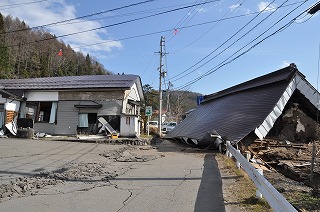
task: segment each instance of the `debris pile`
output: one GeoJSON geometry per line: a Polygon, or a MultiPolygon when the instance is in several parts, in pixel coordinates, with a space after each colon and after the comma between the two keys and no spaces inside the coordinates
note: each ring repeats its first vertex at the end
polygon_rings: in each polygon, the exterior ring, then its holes
{"type": "Polygon", "coordinates": [[[124,138],[120,138],[116,139],[104,139],[96,142],[101,143],[113,144],[122,145],[137,145],[141,146],[144,145],[148,145],[148,140],[146,139],[130,138],[132,139],[124,138]]]}
{"type": "Polygon", "coordinates": [[[15,195],[19,196],[20,195],[35,195],[34,190],[36,189],[40,189],[46,186],[51,185],[55,185],[59,183],[62,183],[63,181],[55,179],[48,179],[38,176],[36,177],[21,177],[17,179],[13,180],[8,184],[1,184],[0,187],[0,197],[1,199],[15,196],[15,195]]]}
{"type": "Polygon", "coordinates": [[[108,160],[101,162],[88,162],[70,163],[59,169],[52,171],[41,172],[31,177],[20,177],[14,180],[12,180],[7,184],[0,184],[0,201],[16,196],[36,195],[39,190],[47,186],[67,182],[67,181],[88,183],[101,182],[108,183],[110,179],[113,179],[127,171],[131,165],[123,166],[114,166],[113,162],[145,162],[156,159],[159,157],[154,148],[150,146],[130,147],[126,146],[117,150],[112,150],[99,154],[108,160]]]}
{"type": "MultiPolygon", "coordinates": [[[[274,168],[285,176],[309,186],[315,188],[316,191],[320,186],[320,168],[317,162],[320,160],[320,152],[319,148],[315,152],[315,160],[313,172],[313,182],[310,181],[311,166],[313,147],[313,143],[293,143],[288,141],[284,141],[275,139],[265,139],[261,141],[257,140],[247,148],[253,156],[251,159],[252,162],[258,163],[268,168],[274,168]]],[[[315,145],[319,147],[320,143],[318,140],[315,145]]]]}
{"type": "MultiPolygon", "coordinates": [[[[82,162],[80,163],[71,165],[52,172],[41,172],[36,176],[42,177],[48,179],[54,179],[66,181],[79,181],[92,180],[96,178],[97,177],[102,176],[106,177],[106,175],[108,179],[113,178],[114,178],[118,175],[114,172],[109,170],[108,166],[107,168],[108,163],[86,163],[82,162]]],[[[96,179],[101,181],[101,178],[96,179]]]]}
{"type": "MultiPolygon", "coordinates": [[[[113,161],[118,162],[146,162],[148,161],[157,159],[157,155],[153,154],[147,155],[149,154],[144,154],[144,150],[149,150],[147,147],[143,148],[144,147],[139,148],[133,147],[125,147],[118,150],[108,151],[107,151],[101,154],[100,155],[105,157],[113,161]],[[136,150],[140,149],[139,150],[141,151],[134,151],[136,150]]],[[[153,147],[148,147],[151,148],[153,147]]]]}

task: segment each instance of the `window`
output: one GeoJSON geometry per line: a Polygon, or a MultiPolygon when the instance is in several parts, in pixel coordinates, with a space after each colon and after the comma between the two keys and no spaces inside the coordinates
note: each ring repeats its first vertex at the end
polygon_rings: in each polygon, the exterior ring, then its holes
{"type": "Polygon", "coordinates": [[[81,127],[89,127],[89,125],[93,125],[97,123],[97,113],[79,113],[79,121],[78,126],[81,127]]]}
{"type": "Polygon", "coordinates": [[[0,104],[0,128],[3,128],[3,126],[5,123],[4,124],[5,119],[5,115],[4,104],[0,104]]]}
{"type": "Polygon", "coordinates": [[[126,124],[129,125],[130,125],[130,117],[126,117],[126,124]]]}
{"type": "Polygon", "coordinates": [[[30,118],[37,122],[55,123],[56,122],[57,102],[27,102],[26,107],[25,113],[26,118],[30,118]]]}

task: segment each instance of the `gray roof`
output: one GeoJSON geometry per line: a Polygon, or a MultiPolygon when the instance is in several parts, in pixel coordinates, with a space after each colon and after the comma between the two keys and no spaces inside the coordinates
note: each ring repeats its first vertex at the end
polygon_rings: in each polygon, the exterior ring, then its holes
{"type": "Polygon", "coordinates": [[[204,101],[192,113],[167,135],[168,138],[187,138],[194,139],[201,141],[207,133],[211,133],[214,130],[222,136],[228,136],[229,139],[238,141],[244,138],[254,131],[257,137],[262,138],[269,132],[276,120],[281,114],[286,104],[296,89],[300,90],[303,95],[314,105],[316,105],[316,99],[319,98],[319,93],[306,81],[304,76],[297,70],[295,65],[291,64],[290,66],[232,87],[204,97],[204,101]]]}
{"type": "Polygon", "coordinates": [[[40,89],[49,90],[72,89],[94,89],[101,88],[99,89],[108,88],[118,89],[129,88],[136,82],[141,85],[140,77],[136,75],[86,75],[84,76],[75,76],[53,77],[40,78],[20,79],[0,79],[0,88],[7,90],[36,90],[40,89]]]}

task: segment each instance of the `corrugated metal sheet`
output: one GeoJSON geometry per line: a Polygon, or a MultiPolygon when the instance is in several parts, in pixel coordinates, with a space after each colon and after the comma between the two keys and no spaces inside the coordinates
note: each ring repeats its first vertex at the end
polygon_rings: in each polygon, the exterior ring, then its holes
{"type": "Polygon", "coordinates": [[[264,137],[269,132],[276,120],[281,114],[286,104],[296,88],[301,86],[301,92],[308,98],[310,102],[314,102],[314,97],[320,94],[306,81],[304,76],[298,71],[293,64],[288,67],[269,74],[246,82],[222,91],[206,96],[204,102],[165,137],[170,138],[185,138],[196,139],[200,142],[208,132],[210,133],[214,130],[222,136],[228,136],[230,140],[239,141],[254,131],[258,137],[264,137]],[[302,82],[297,83],[298,79],[302,82]],[[317,95],[313,95],[316,91],[317,95]]]}
{"type": "Polygon", "coordinates": [[[270,112],[270,110],[276,103],[281,96],[287,85],[285,82],[279,82],[274,84],[260,87],[255,89],[247,90],[234,94],[230,94],[221,98],[202,104],[166,136],[169,137],[186,137],[194,139],[201,140],[206,133],[214,130],[223,136],[227,136],[232,140],[240,140],[256,128],[270,112]]]}
{"type": "Polygon", "coordinates": [[[276,82],[286,80],[290,80],[295,73],[292,69],[293,67],[289,66],[289,67],[284,68],[266,75],[256,78],[246,82],[240,84],[229,88],[210,95],[205,96],[204,102],[205,101],[209,101],[229,94],[243,91],[244,90],[250,89],[276,82]]]}

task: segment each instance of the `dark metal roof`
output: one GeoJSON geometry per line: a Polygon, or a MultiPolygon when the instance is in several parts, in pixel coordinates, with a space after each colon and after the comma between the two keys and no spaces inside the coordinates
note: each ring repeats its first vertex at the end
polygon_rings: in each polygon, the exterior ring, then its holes
{"type": "MultiPolygon", "coordinates": [[[[279,81],[285,80],[290,81],[296,72],[296,66],[292,63],[290,66],[257,78],[248,81],[232,87],[226,89],[210,95],[205,96],[204,101],[206,101],[221,97],[229,94],[239,92],[245,90],[254,88],[272,83],[279,81]]],[[[306,77],[304,76],[299,72],[302,76],[304,78],[306,77]]]]}
{"type": "Polygon", "coordinates": [[[14,94],[16,93],[5,91],[7,90],[0,89],[0,95],[5,98],[19,100],[23,100],[25,99],[21,96],[23,95],[14,94]]]}
{"type": "Polygon", "coordinates": [[[129,88],[136,82],[142,83],[139,76],[135,75],[87,75],[85,76],[75,76],[53,77],[40,78],[20,79],[4,79],[0,80],[0,85],[2,89],[11,90],[30,90],[43,89],[47,90],[66,89],[80,89],[84,88],[86,89],[95,88],[117,88],[115,89],[129,88]]]}
{"type": "Polygon", "coordinates": [[[239,141],[253,131],[259,126],[272,110],[279,100],[289,84],[295,75],[298,74],[304,78],[304,76],[298,71],[294,65],[289,66],[277,71],[232,87],[205,97],[205,101],[194,111],[174,129],[168,133],[166,137],[170,138],[179,137],[185,137],[198,140],[199,142],[208,132],[210,133],[214,130],[222,136],[228,136],[230,140],[235,140],[239,141]]]}

